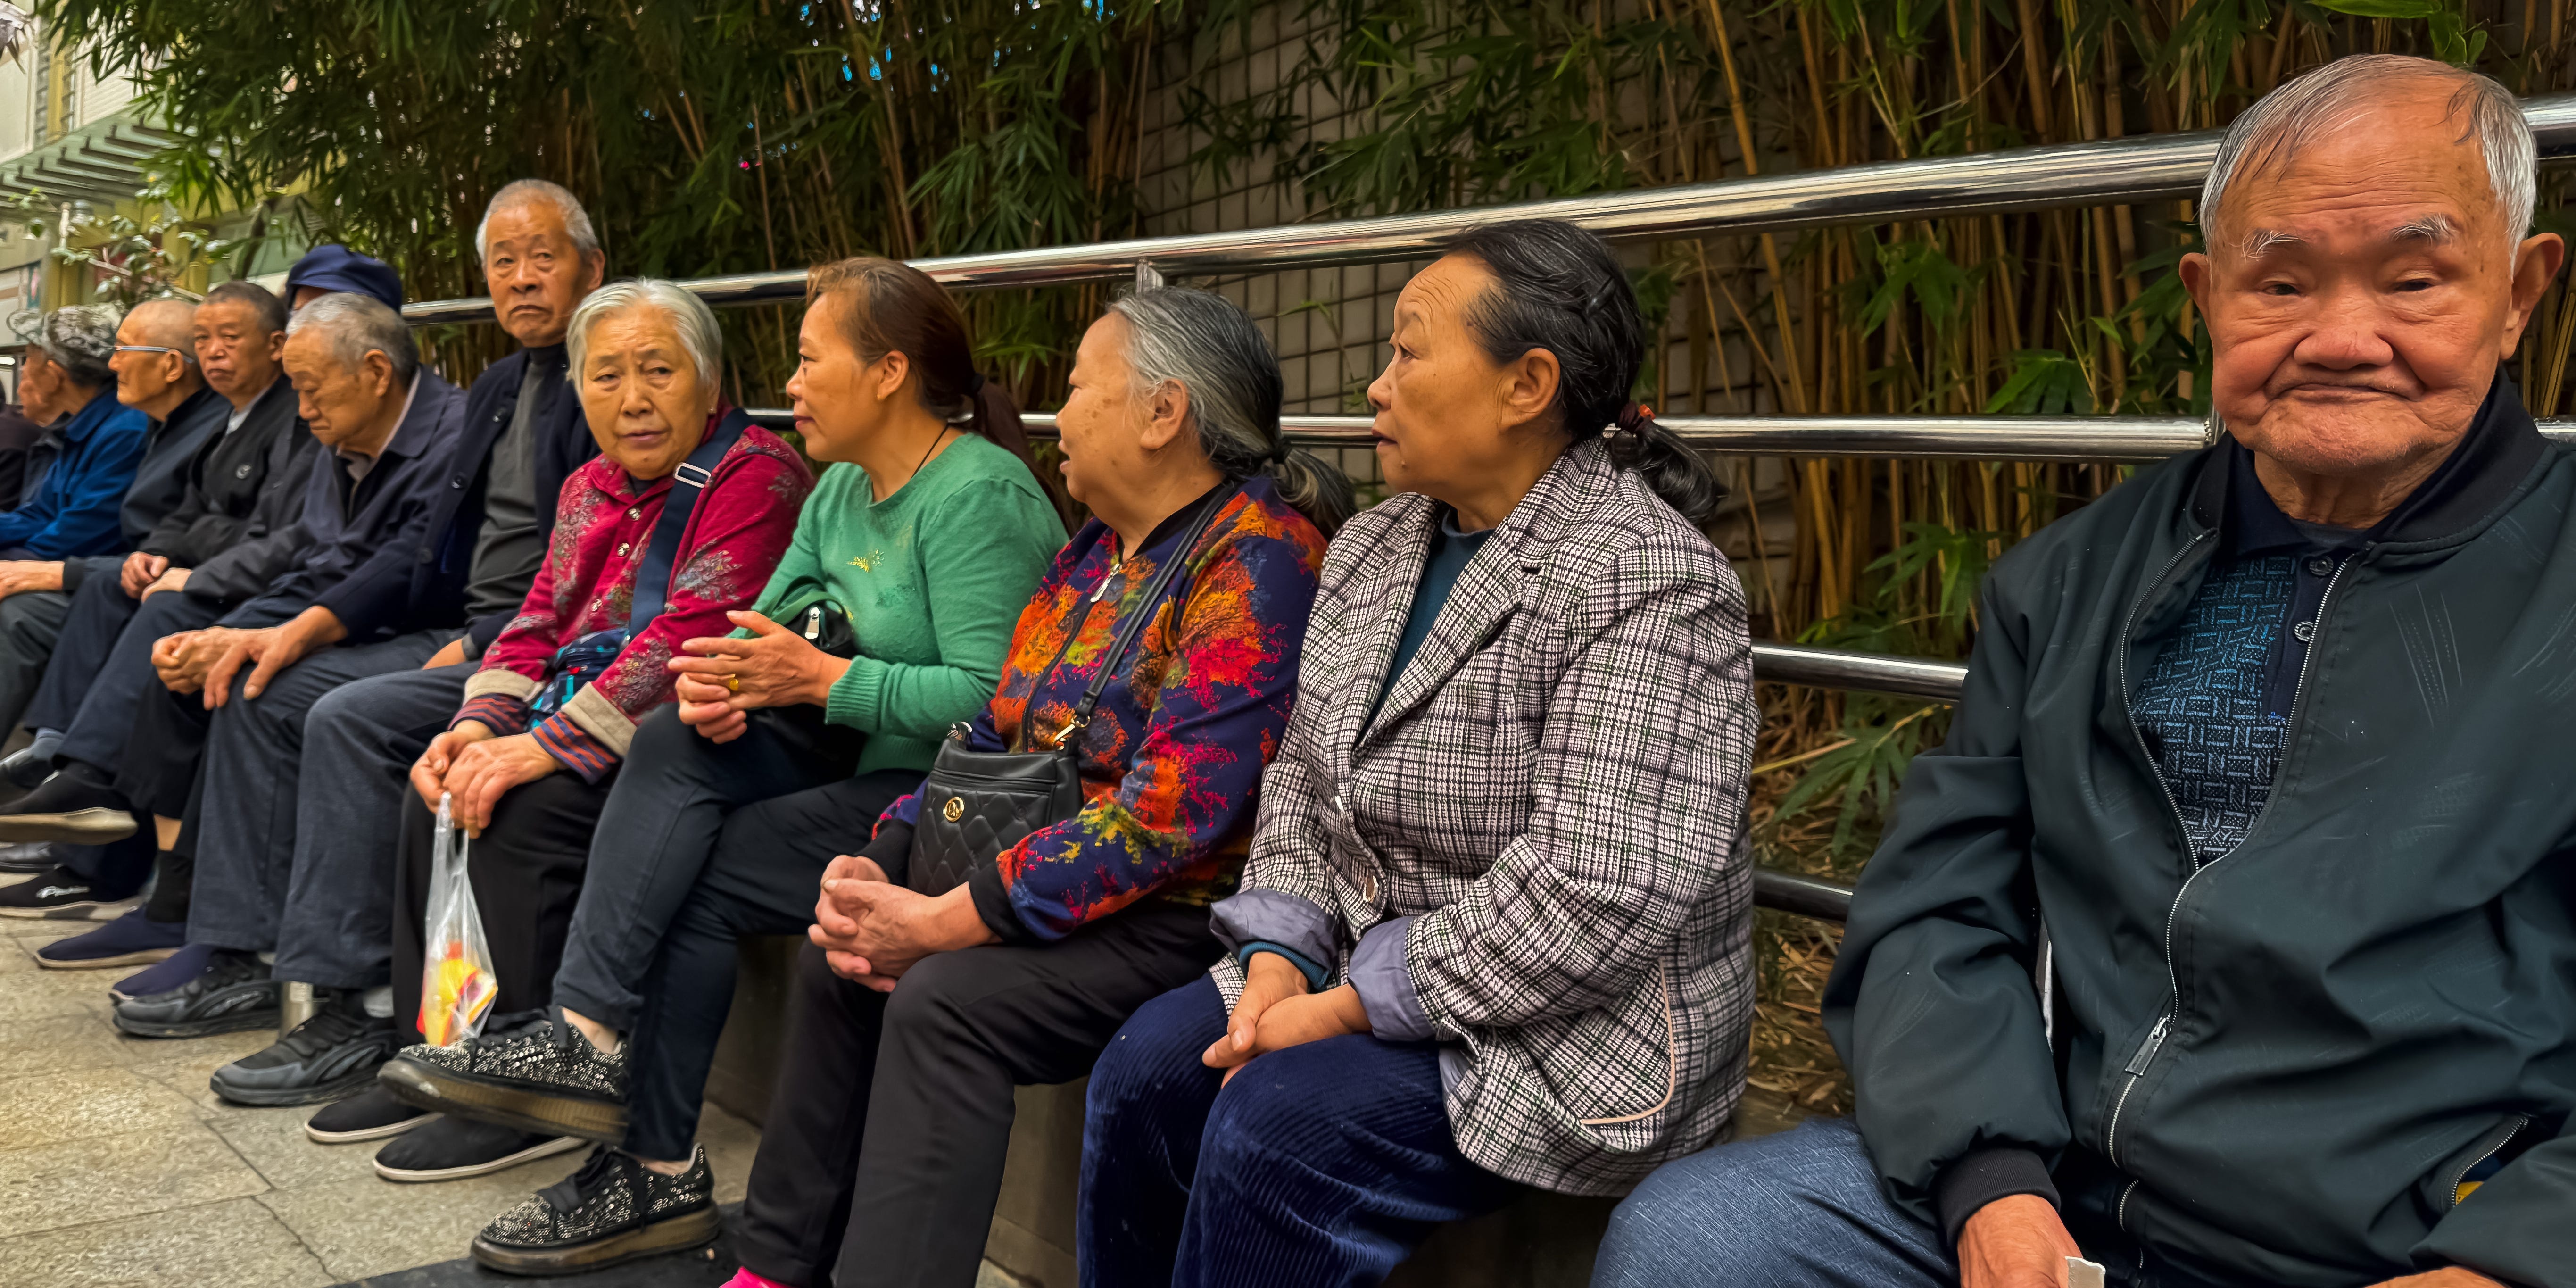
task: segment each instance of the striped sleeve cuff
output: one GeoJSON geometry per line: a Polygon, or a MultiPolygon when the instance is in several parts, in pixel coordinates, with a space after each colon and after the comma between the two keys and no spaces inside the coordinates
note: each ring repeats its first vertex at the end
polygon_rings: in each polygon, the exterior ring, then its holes
{"type": "Polygon", "coordinates": [[[464,694],[469,700],[489,695],[498,695],[516,699],[523,702],[533,699],[542,689],[541,683],[515,671],[497,666],[487,666],[477,670],[466,682],[464,694]]]}
{"type": "Polygon", "coordinates": [[[498,693],[487,693],[469,698],[451,722],[450,728],[469,720],[480,722],[498,736],[510,736],[527,731],[531,713],[523,700],[498,693]]]}
{"type": "Polygon", "coordinates": [[[588,782],[595,784],[618,764],[621,757],[560,711],[535,725],[531,732],[538,743],[556,760],[588,782]]]}

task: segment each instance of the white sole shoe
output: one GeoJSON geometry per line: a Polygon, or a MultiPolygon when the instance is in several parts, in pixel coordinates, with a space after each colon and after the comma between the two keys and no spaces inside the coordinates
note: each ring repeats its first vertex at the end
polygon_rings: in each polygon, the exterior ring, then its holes
{"type": "Polygon", "coordinates": [[[359,1143],[382,1140],[402,1135],[435,1119],[437,1115],[424,1112],[390,1124],[344,1132],[317,1131],[308,1121],[304,1129],[309,1140],[319,1144],[334,1145],[359,1143]]]}
{"type": "MultiPolygon", "coordinates": [[[[592,1142],[574,1136],[560,1136],[505,1156],[485,1162],[450,1168],[410,1170],[389,1167],[379,1160],[373,1166],[380,1178],[394,1183],[431,1183],[471,1178],[491,1174],[544,1158],[589,1147],[592,1142]]],[[[426,1122],[436,1115],[425,1115],[414,1122],[426,1122]]]]}

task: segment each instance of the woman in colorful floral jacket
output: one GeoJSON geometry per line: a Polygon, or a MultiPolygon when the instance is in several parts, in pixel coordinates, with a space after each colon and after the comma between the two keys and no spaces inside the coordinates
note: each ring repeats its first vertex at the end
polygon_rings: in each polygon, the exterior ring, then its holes
{"type": "Polygon", "coordinates": [[[600,288],[575,311],[566,337],[572,378],[601,453],[566,480],[548,553],[518,614],[487,649],[456,717],[415,764],[397,861],[396,1016],[407,1024],[420,1015],[422,934],[433,810],[442,793],[452,796],[455,821],[476,839],[470,866],[498,985],[495,1014],[543,1006],[583,876],[591,835],[639,720],[674,699],[668,663],[682,640],[728,630],[727,613],[752,603],[789,545],[813,476],[786,442],[719,405],[720,335],[714,317],[697,297],[666,282],[626,281],[600,288]],[[696,494],[671,560],[664,607],[648,621],[630,620],[638,580],[664,509],[685,488],[696,494]],[[703,475],[683,465],[712,433],[733,440],[703,475]],[[596,655],[576,670],[562,650],[584,639],[596,655]]]}

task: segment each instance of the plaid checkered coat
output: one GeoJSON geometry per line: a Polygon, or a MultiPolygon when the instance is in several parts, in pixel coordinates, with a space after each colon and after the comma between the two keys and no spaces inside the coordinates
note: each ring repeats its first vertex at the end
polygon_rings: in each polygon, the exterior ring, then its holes
{"type": "MultiPolygon", "coordinates": [[[[1404,494],[1356,517],[1332,542],[1306,639],[1295,709],[1269,771],[1241,894],[1218,907],[1220,934],[1318,950],[1343,973],[1362,934],[1393,917],[1413,916],[1402,937],[1404,968],[1436,1035],[1466,1056],[1464,1075],[1448,1078],[1447,1110],[1462,1153],[1500,1175],[1563,1193],[1620,1194],[1660,1163],[1717,1141],[1742,1090],[1753,998],[1745,793],[1756,728],[1745,606],[1732,569],[1708,541],[1592,440],[1565,453],[1461,572],[1426,641],[1371,718],[1410,609],[1440,505],[1404,494]]],[[[1230,1008],[1243,979],[1231,956],[1214,970],[1230,1008]]]]}

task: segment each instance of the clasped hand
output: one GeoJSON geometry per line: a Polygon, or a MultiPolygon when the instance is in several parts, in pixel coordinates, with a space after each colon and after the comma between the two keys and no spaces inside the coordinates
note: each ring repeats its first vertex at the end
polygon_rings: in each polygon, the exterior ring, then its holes
{"type": "Polygon", "coordinates": [[[1310,993],[1303,973],[1277,953],[1254,953],[1246,969],[1246,983],[1230,1018],[1227,1033],[1202,1054],[1204,1065],[1226,1070],[1224,1081],[1229,1081],[1257,1055],[1336,1036],[1370,1032],[1369,1020],[1356,990],[1347,983],[1321,993],[1310,993]]]}
{"type": "Polygon", "coordinates": [[[141,599],[170,569],[171,561],[168,556],[135,551],[127,557],[120,569],[120,587],[129,598],[141,599]]]}
{"type": "Polygon", "coordinates": [[[809,938],[826,952],[826,960],[836,974],[880,992],[891,992],[905,973],[930,955],[998,941],[975,910],[970,890],[963,885],[935,898],[889,883],[880,865],[861,855],[836,856],[825,872],[809,938]]]}
{"type": "Polygon", "coordinates": [[[502,798],[512,789],[549,775],[562,767],[531,733],[500,737],[480,721],[467,720],[435,736],[410,771],[410,784],[434,813],[443,794],[451,797],[451,820],[471,836],[481,836],[502,798]]]}
{"type": "Polygon", "coordinates": [[[200,692],[205,710],[222,708],[229,701],[233,680],[247,664],[251,669],[241,692],[246,700],[258,698],[278,673],[311,653],[345,638],[346,630],[329,610],[315,607],[280,625],[255,629],[215,627],[169,635],[155,642],[151,660],[164,686],[176,693],[200,692]]]}
{"type": "Polygon", "coordinates": [[[671,659],[680,719],[714,742],[726,743],[743,734],[750,710],[800,704],[825,705],[834,683],[846,672],[850,662],[819,650],[800,635],[756,612],[734,611],[727,614],[732,624],[755,632],[751,637],[702,637],[685,640],[680,647],[686,655],[671,659]]]}

